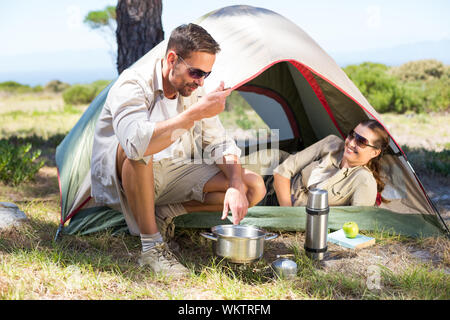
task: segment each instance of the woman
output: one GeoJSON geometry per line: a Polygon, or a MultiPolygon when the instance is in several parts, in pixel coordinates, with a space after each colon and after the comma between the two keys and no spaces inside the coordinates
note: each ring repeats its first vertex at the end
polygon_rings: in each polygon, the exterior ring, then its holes
{"type": "Polygon", "coordinates": [[[277,167],[274,170],[274,179],[273,186],[280,206],[303,206],[307,205],[308,190],[314,188],[324,189],[328,191],[328,201],[330,206],[350,205],[355,206],[371,206],[376,203],[377,197],[383,190],[384,184],[380,177],[380,166],[379,161],[389,143],[389,135],[383,127],[376,120],[365,120],[353,129],[344,141],[336,136],[330,135],[296,154],[291,155],[277,167]]]}

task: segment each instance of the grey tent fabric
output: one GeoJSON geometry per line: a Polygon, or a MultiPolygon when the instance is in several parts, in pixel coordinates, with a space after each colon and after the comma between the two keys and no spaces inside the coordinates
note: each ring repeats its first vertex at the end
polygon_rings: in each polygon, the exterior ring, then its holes
{"type": "MultiPolygon", "coordinates": [[[[283,138],[278,143],[279,149],[293,154],[332,133],[344,138],[351,129],[364,119],[376,119],[383,125],[383,120],[344,72],[324,50],[295,23],[270,10],[248,6],[229,6],[206,14],[196,21],[220,43],[221,51],[217,56],[211,75],[205,82],[205,90],[209,92],[217,87],[222,80],[240,94],[271,128],[280,130],[283,138]]],[[[57,148],[56,159],[60,180],[61,204],[61,227],[66,226],[65,233],[84,232],[83,223],[90,230],[100,230],[111,227],[111,220],[116,221],[116,227],[121,224],[117,208],[105,208],[100,204],[94,203],[90,196],[90,161],[92,153],[92,139],[96,121],[108,93],[109,86],[95,99],[72,130],[57,148]],[[70,226],[65,225],[70,220],[70,226]]],[[[411,225],[416,225],[419,231],[426,227],[414,221],[438,227],[444,232],[448,232],[448,228],[425,191],[403,152],[392,137],[387,155],[383,157],[383,173],[387,184],[382,196],[391,201],[366,212],[391,212],[403,215],[404,223],[410,218],[411,225]]],[[[159,44],[135,63],[131,68],[145,66],[146,62],[165,51],[167,44],[166,40],[159,44]]],[[[243,146],[244,154],[249,154],[248,146],[243,146]]],[[[417,234],[409,230],[408,234],[417,234]]]]}

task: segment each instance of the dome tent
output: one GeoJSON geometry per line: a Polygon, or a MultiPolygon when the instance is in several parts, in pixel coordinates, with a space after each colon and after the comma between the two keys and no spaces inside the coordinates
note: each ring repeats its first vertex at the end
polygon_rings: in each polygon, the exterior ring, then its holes
{"type": "MultiPolygon", "coordinates": [[[[211,91],[222,80],[241,95],[271,129],[279,129],[279,148],[292,153],[298,151],[331,134],[344,138],[353,127],[364,119],[375,119],[382,123],[379,115],[342,70],[325,51],[294,23],[270,10],[247,6],[230,6],[212,12],[203,16],[196,22],[206,29],[221,46],[211,75],[205,82],[206,92],[211,91]]],[[[362,230],[384,229],[411,236],[443,234],[449,230],[429,198],[402,150],[392,137],[388,152],[383,156],[383,168],[386,184],[383,196],[391,202],[374,207],[330,207],[329,228],[338,229],[348,218],[356,221],[362,230]]],[[[112,83],[94,100],[75,126],[57,148],[56,159],[59,174],[61,198],[61,224],[58,232],[85,234],[109,228],[116,230],[126,230],[126,223],[121,213],[116,210],[95,204],[90,196],[90,162],[95,124],[112,83]],[[62,228],[70,220],[69,224],[62,228]]],[[[252,207],[241,224],[252,224],[270,229],[289,230],[304,230],[303,220],[297,218],[304,213],[304,208],[252,207]]],[[[176,218],[175,225],[187,227],[207,227],[221,223],[220,214],[198,212],[176,218]]],[[[166,39],[137,61],[131,68],[145,68],[146,62],[156,55],[163,57],[167,44],[166,39]]],[[[246,155],[250,149],[243,147],[246,155]]]]}

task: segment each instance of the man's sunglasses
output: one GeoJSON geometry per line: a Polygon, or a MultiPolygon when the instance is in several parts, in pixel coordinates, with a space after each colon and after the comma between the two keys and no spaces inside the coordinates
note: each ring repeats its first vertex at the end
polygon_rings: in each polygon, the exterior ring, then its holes
{"type": "Polygon", "coordinates": [[[355,141],[358,147],[363,148],[367,147],[368,146],[376,149],[380,149],[378,147],[371,145],[367,142],[370,142],[364,137],[358,134],[353,130],[351,130],[347,137],[350,140],[355,139],[355,141]]]}
{"type": "Polygon", "coordinates": [[[210,72],[206,72],[200,69],[194,68],[192,67],[184,61],[184,60],[179,54],[178,56],[181,60],[186,66],[188,71],[189,76],[193,78],[194,79],[201,79],[203,76],[205,79],[212,73],[210,72]]]}

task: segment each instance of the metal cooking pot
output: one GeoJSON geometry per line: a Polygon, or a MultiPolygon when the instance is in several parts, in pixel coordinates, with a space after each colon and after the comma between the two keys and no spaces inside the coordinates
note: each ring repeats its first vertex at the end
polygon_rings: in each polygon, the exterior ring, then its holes
{"type": "Polygon", "coordinates": [[[212,233],[203,232],[199,234],[206,238],[214,241],[212,244],[214,253],[218,256],[228,259],[234,263],[249,263],[260,259],[263,254],[265,241],[275,239],[278,235],[252,226],[242,225],[219,225],[211,228],[212,233]]]}

